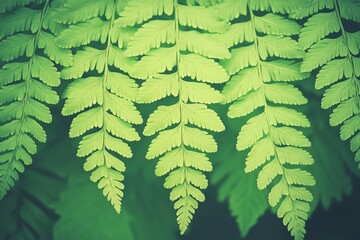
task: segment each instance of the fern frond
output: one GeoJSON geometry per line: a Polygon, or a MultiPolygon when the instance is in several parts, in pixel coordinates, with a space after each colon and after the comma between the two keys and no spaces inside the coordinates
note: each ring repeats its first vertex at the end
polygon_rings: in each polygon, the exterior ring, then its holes
{"type": "Polygon", "coordinates": [[[330,117],[330,125],[334,126],[341,125],[341,131],[340,136],[343,141],[350,139],[352,152],[356,152],[355,157],[356,162],[360,162],[360,143],[359,139],[360,133],[359,129],[360,109],[360,74],[358,70],[360,42],[360,32],[351,32],[346,29],[344,22],[348,20],[360,22],[360,20],[355,12],[359,10],[360,4],[356,1],[348,0],[342,1],[332,0],[328,6],[329,10],[325,12],[319,12],[312,16],[307,20],[300,36],[300,42],[305,49],[308,49],[302,65],[302,70],[308,72],[318,69],[320,70],[316,77],[315,88],[320,89],[326,88],[321,104],[322,108],[326,109],[334,107],[333,112],[330,117]]]}
{"type": "MultiPolygon", "coordinates": [[[[285,4],[281,1],[258,1],[248,0],[246,4],[248,9],[247,22],[237,23],[237,17],[229,18],[234,25],[247,25],[237,41],[232,39],[232,58],[220,62],[232,77],[223,90],[227,102],[235,102],[230,105],[228,114],[230,118],[244,117],[249,115],[245,124],[238,135],[236,147],[238,151],[249,150],[245,165],[245,172],[251,172],[258,171],[257,184],[259,189],[270,188],[268,200],[272,207],[277,207],[277,214],[282,220],[296,240],[303,239],[305,234],[305,225],[313,196],[306,187],[315,185],[315,181],[312,175],[299,167],[303,165],[309,165],[313,163],[313,158],[304,148],[311,145],[308,139],[298,128],[311,126],[308,120],[302,113],[290,108],[291,105],[302,105],[308,102],[298,88],[288,82],[306,79],[309,75],[300,72],[300,63],[293,59],[301,59],[304,53],[292,36],[299,34],[300,28],[297,23],[284,17],[275,15],[276,12],[289,13],[296,8],[297,1],[289,1],[285,4]],[[262,16],[257,16],[259,9],[262,16]]],[[[244,4],[238,2],[230,1],[237,5],[244,4]]]]}
{"type": "Polygon", "coordinates": [[[205,196],[199,189],[205,189],[208,183],[202,171],[212,171],[212,166],[205,153],[217,152],[217,145],[213,137],[206,130],[218,132],[224,130],[224,125],[215,111],[207,107],[207,104],[220,102],[223,98],[220,92],[211,87],[208,83],[222,83],[228,81],[228,75],[215,59],[221,59],[231,57],[227,46],[220,41],[220,35],[214,34],[223,31],[227,28],[227,24],[218,17],[214,7],[206,7],[217,1],[188,1],[188,5],[181,4],[176,1],[153,0],[145,2],[152,5],[144,9],[144,2],[135,0],[130,2],[121,14],[122,18],[120,24],[124,26],[142,24],[131,39],[126,54],[141,57],[130,72],[133,77],[146,80],[139,90],[137,101],[141,103],[151,103],[170,96],[178,100],[175,104],[161,105],[149,116],[143,134],[147,136],[156,135],[149,147],[146,157],[148,159],[160,158],[154,173],[159,176],[167,175],[164,186],[171,190],[170,199],[176,202],[174,206],[177,211],[177,220],[182,234],[186,231],[195,211],[198,207],[198,202],[204,202],[205,196]],[[165,19],[155,17],[166,15],[165,19]]]}
{"type": "Polygon", "coordinates": [[[1,134],[0,155],[0,200],[15,183],[21,173],[25,170],[25,166],[32,163],[32,155],[37,152],[37,145],[35,141],[46,142],[46,134],[40,122],[49,123],[53,120],[47,104],[56,104],[58,100],[57,93],[50,88],[60,85],[60,76],[54,64],[70,65],[72,61],[71,51],[61,49],[54,43],[55,37],[53,31],[46,26],[45,19],[55,11],[51,1],[1,1],[0,12],[7,12],[1,16],[1,21],[6,24],[0,30],[0,38],[4,38],[0,43],[0,59],[4,64],[0,72],[0,130],[1,134]],[[36,2],[40,8],[32,9],[27,3],[36,2]],[[20,7],[11,12],[14,7],[20,7]]]}
{"type": "Polygon", "coordinates": [[[98,188],[103,190],[103,194],[111,203],[117,212],[120,212],[124,186],[123,183],[125,166],[120,156],[130,159],[133,155],[130,147],[127,142],[138,141],[140,137],[132,125],[142,123],[142,117],[133,103],[137,93],[137,84],[127,74],[134,60],[126,58],[124,51],[128,38],[127,34],[122,34],[115,22],[119,19],[118,8],[121,1],[88,1],[85,5],[80,0],[68,1],[61,13],[63,14],[61,21],[68,23],[75,23],[61,33],[58,39],[60,45],[67,48],[79,48],[74,56],[74,64],[70,67],[64,69],[61,73],[62,79],[73,79],[64,92],[65,102],[62,112],[63,115],[75,115],[71,125],[69,134],[71,138],[83,136],[76,154],[80,157],[86,157],[84,169],[92,172],[90,179],[98,184],[98,188]],[[78,11],[88,11],[85,16],[80,16],[78,11]],[[86,46],[92,42],[98,43],[94,47],[86,46]]]}

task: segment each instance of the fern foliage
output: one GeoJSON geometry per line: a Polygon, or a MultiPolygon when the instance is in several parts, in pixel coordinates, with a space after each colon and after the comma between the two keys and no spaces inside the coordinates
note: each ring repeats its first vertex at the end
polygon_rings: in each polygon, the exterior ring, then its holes
{"type": "MultiPolygon", "coordinates": [[[[360,10],[360,2],[353,0],[336,0],[328,1],[321,0],[313,2],[305,8],[305,14],[310,7],[315,14],[310,17],[304,25],[300,35],[299,43],[307,52],[302,65],[302,71],[307,72],[318,70],[316,77],[315,89],[326,89],[322,99],[321,106],[325,109],[334,108],[330,117],[330,126],[341,126],[340,137],[344,141],[350,139],[351,149],[355,153],[355,160],[360,163],[360,83],[359,79],[360,75],[360,60],[359,56],[360,48],[360,31],[354,32],[354,29],[347,29],[346,22],[352,21],[360,24],[360,18],[358,13],[360,10]]],[[[294,17],[307,17],[303,15],[294,14],[294,17]]]]}
{"type": "Polygon", "coordinates": [[[309,75],[300,72],[300,60],[305,54],[293,37],[299,33],[301,27],[295,22],[278,13],[291,12],[297,1],[290,1],[286,4],[277,5],[275,1],[241,1],[229,0],[218,6],[226,11],[226,17],[233,23],[225,36],[231,50],[231,58],[220,62],[232,77],[223,90],[227,102],[232,102],[227,115],[231,118],[240,118],[247,117],[247,122],[242,126],[237,139],[236,150],[243,151],[249,149],[245,165],[245,172],[251,172],[260,169],[257,179],[257,185],[259,189],[270,188],[268,199],[272,207],[277,206],[277,214],[283,221],[295,239],[303,239],[305,232],[305,224],[313,197],[311,193],[306,187],[315,185],[315,180],[311,174],[299,166],[304,165],[309,165],[313,163],[313,157],[303,148],[310,147],[310,142],[298,128],[309,127],[310,123],[304,114],[297,111],[293,106],[306,104],[307,100],[300,91],[292,82],[305,79],[309,75]],[[247,18],[247,21],[236,21],[240,18],[247,18]]]}
{"type": "Polygon", "coordinates": [[[71,51],[60,49],[55,42],[55,35],[62,30],[62,26],[54,22],[53,14],[58,2],[47,0],[41,1],[19,0],[15,1],[5,0],[0,3],[0,20],[1,24],[0,31],[0,60],[3,64],[0,70],[0,154],[0,200],[19,178],[19,173],[24,172],[25,166],[32,163],[32,155],[37,152],[37,142],[46,142],[46,134],[41,123],[50,123],[53,119],[47,104],[56,104],[59,99],[57,93],[51,88],[60,85],[60,75],[57,71],[57,65],[68,66],[72,64],[71,51]],[[32,2],[36,2],[38,7],[34,9],[26,5],[32,2]]]}
{"type": "Polygon", "coordinates": [[[179,227],[181,235],[186,232],[200,203],[204,201],[210,171],[212,183],[217,184],[220,201],[227,201],[232,215],[236,219],[241,235],[245,237],[263,214],[270,209],[280,218],[295,240],[304,240],[306,220],[318,205],[328,208],[332,202],[350,194],[352,189],[350,172],[356,175],[360,157],[360,0],[44,0],[0,0],[0,201],[0,239],[77,239],[81,238],[132,239],[176,239],[174,228],[179,227]],[[59,125],[49,129],[45,128],[57,114],[57,110],[72,121],[68,131],[60,132],[68,121],[56,121],[59,125]],[[78,140],[73,150],[69,141],[57,141],[68,135],[78,140]],[[125,166],[126,159],[158,159],[145,165],[141,161],[133,161],[125,166]],[[321,108],[331,110],[330,125],[325,125],[329,116],[315,104],[321,99],[321,108]],[[60,102],[56,89],[62,91],[63,103],[58,110],[52,106],[60,102]],[[82,162],[73,161],[71,155],[84,158],[83,170],[77,166],[82,162]],[[9,192],[26,168],[26,172],[16,187],[9,192]],[[126,168],[127,197],[123,201],[126,168]],[[337,129],[330,126],[340,127],[340,139],[335,139],[337,129]],[[39,143],[50,142],[43,152],[39,143]],[[146,138],[140,143],[139,129],[146,138]],[[175,208],[177,222],[170,217],[175,208]],[[35,153],[39,158],[30,168],[35,153]],[[315,102],[308,105],[307,95],[315,102]],[[170,193],[170,201],[161,197],[170,193]],[[227,114],[225,125],[221,117],[227,114]],[[349,150],[345,141],[351,142],[349,150]],[[62,78],[65,86],[59,86],[62,78]],[[141,113],[147,115],[144,122],[141,113]],[[64,192],[65,180],[69,180],[64,192]]]}
{"type": "Polygon", "coordinates": [[[125,54],[129,56],[138,56],[139,60],[130,71],[130,75],[138,79],[145,80],[138,92],[137,101],[141,103],[151,103],[167,97],[171,103],[161,104],[148,118],[143,134],[147,136],[156,135],[149,147],[146,157],[148,159],[160,158],[157,164],[155,174],[159,176],[167,175],[164,186],[171,189],[170,199],[176,202],[174,206],[177,211],[177,219],[181,234],[185,232],[198,206],[198,202],[204,202],[205,196],[199,189],[205,189],[209,184],[203,172],[212,171],[212,165],[205,153],[217,152],[217,144],[212,136],[206,130],[217,132],[224,131],[224,126],[216,112],[209,108],[207,104],[217,103],[223,100],[222,95],[209,84],[225,83],[229,78],[225,70],[213,59],[221,59],[231,57],[228,48],[218,40],[219,34],[227,29],[226,22],[217,17],[216,11],[206,7],[215,1],[188,1],[187,5],[174,1],[155,0],[149,1],[145,0],[141,1],[134,0],[129,3],[121,14],[120,23],[123,27],[141,25],[131,39],[125,54]]]}
{"type": "Polygon", "coordinates": [[[127,74],[134,60],[125,56],[124,52],[127,45],[127,40],[132,33],[132,29],[120,28],[119,23],[119,14],[124,6],[124,1],[99,1],[95,0],[89,1],[82,1],[74,0],[67,2],[59,11],[58,16],[61,23],[70,24],[69,28],[63,31],[58,40],[58,44],[65,48],[76,48],[74,56],[74,63],[71,67],[64,69],[61,73],[62,79],[73,79],[64,92],[65,103],[61,113],[66,116],[75,114],[69,133],[70,137],[76,137],[83,136],[78,149],[77,156],[86,158],[84,169],[92,172],[90,179],[98,183],[98,187],[112,204],[117,212],[120,212],[124,186],[123,183],[125,167],[121,157],[131,158],[133,154],[128,142],[141,140],[133,125],[142,123],[142,117],[132,102],[135,100],[138,86],[127,74]]]}

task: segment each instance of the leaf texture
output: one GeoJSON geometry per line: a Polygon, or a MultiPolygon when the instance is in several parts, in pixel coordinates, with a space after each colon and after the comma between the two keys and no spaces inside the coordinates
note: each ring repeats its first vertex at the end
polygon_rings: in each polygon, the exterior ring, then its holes
{"type": "Polygon", "coordinates": [[[221,120],[214,110],[208,108],[207,104],[222,102],[222,95],[210,85],[222,83],[228,81],[228,75],[216,60],[231,57],[226,45],[218,41],[219,33],[227,30],[227,24],[217,16],[217,12],[208,7],[217,1],[188,1],[187,5],[174,1],[152,0],[149,8],[144,7],[143,2],[134,0],[129,2],[121,14],[123,18],[119,21],[122,26],[140,24],[138,30],[130,40],[128,48],[124,54],[131,56],[139,56],[139,60],[130,71],[130,75],[136,78],[145,80],[139,90],[137,101],[141,103],[150,103],[169,97],[176,98],[176,103],[161,105],[149,116],[143,133],[147,136],[155,135],[146,154],[147,159],[159,158],[155,172],[157,176],[167,175],[164,186],[171,190],[170,199],[176,202],[174,206],[177,211],[177,220],[182,234],[186,231],[195,211],[198,207],[198,202],[204,202],[205,196],[199,189],[206,189],[208,182],[203,172],[212,171],[212,166],[205,152],[217,152],[217,145],[213,137],[206,130],[218,132],[225,128],[221,120]],[[161,15],[165,18],[155,18],[161,15]]]}
{"type": "Polygon", "coordinates": [[[320,7],[316,7],[316,13],[308,19],[300,35],[300,42],[307,52],[302,65],[302,70],[306,72],[318,70],[315,85],[315,89],[325,89],[321,104],[322,108],[327,109],[331,108],[330,123],[331,126],[340,126],[340,138],[343,140],[350,140],[351,145],[351,149],[355,154],[355,161],[360,163],[360,129],[359,125],[360,113],[360,83],[359,79],[360,75],[358,69],[360,42],[360,32],[347,29],[345,22],[348,20],[360,23],[360,19],[353,12],[360,9],[360,5],[357,1],[347,0],[341,1],[333,0],[331,1],[321,1],[320,7]],[[320,11],[326,7],[329,11],[324,12],[320,11]],[[324,4],[327,2],[331,4],[324,4]]]}
{"type": "Polygon", "coordinates": [[[313,196],[306,187],[315,185],[315,179],[308,171],[299,167],[303,165],[310,165],[314,162],[312,156],[304,149],[312,144],[298,127],[309,127],[310,123],[305,115],[294,109],[290,105],[302,105],[308,102],[301,91],[290,82],[308,78],[308,74],[300,72],[300,64],[296,59],[303,58],[304,52],[294,38],[300,31],[299,25],[295,22],[275,13],[291,13],[293,9],[296,9],[297,1],[282,2],[280,7],[276,1],[257,1],[253,0],[241,1],[228,0],[223,3],[236,9],[241,9],[243,4],[247,5],[247,11],[239,11],[228,16],[232,24],[231,28],[241,29],[246,23],[247,26],[237,40],[229,41],[232,55],[230,59],[222,60],[221,63],[231,76],[223,91],[226,103],[231,103],[229,109],[228,116],[232,118],[246,117],[246,123],[242,126],[237,138],[236,147],[238,151],[248,150],[245,165],[245,173],[257,171],[257,185],[260,190],[269,189],[268,201],[272,207],[276,207],[278,217],[283,218],[283,222],[296,240],[305,238],[305,225],[313,196]],[[249,20],[238,22],[237,17],[246,15],[249,20]]]}
{"type": "Polygon", "coordinates": [[[84,170],[93,172],[90,177],[91,181],[98,183],[98,188],[102,190],[103,194],[111,203],[117,212],[120,213],[124,186],[123,182],[124,178],[125,165],[120,157],[131,158],[133,154],[128,142],[141,140],[132,124],[142,124],[142,118],[133,102],[137,94],[137,84],[127,73],[133,64],[134,60],[124,55],[129,36],[124,29],[120,29],[116,22],[119,18],[119,13],[124,7],[124,1],[87,1],[85,4],[76,0],[67,1],[59,13],[61,22],[72,24],[62,32],[57,41],[60,46],[71,49],[77,48],[74,58],[74,63],[71,67],[63,69],[60,76],[64,79],[73,79],[64,92],[65,103],[61,113],[66,116],[75,115],[70,128],[69,137],[82,137],[78,149],[77,156],[86,158],[84,165],[84,170]],[[87,46],[91,43],[97,43],[97,45],[87,46]],[[84,15],[78,14],[83,11],[84,15]]]}
{"type": "Polygon", "coordinates": [[[54,1],[1,1],[0,8],[2,26],[0,30],[0,61],[4,64],[0,70],[0,179],[0,200],[15,183],[19,178],[19,173],[24,172],[26,165],[32,164],[32,157],[37,151],[37,142],[46,142],[46,133],[41,123],[51,123],[52,117],[48,105],[57,103],[59,99],[56,92],[51,88],[60,85],[60,75],[57,70],[57,65],[68,66],[72,64],[71,51],[60,49],[55,42],[55,35],[63,28],[51,18],[57,5],[54,1]],[[37,2],[38,6],[36,9],[28,3],[37,2]]]}

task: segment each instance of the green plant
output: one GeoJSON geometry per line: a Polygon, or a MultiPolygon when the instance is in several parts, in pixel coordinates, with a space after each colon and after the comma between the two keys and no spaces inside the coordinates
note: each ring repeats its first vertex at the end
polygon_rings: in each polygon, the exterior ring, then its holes
{"type": "Polygon", "coordinates": [[[158,223],[151,227],[148,222],[165,206],[161,218],[166,219],[172,214],[167,200],[160,200],[168,190],[161,189],[151,172],[160,177],[166,176],[164,187],[170,191],[181,235],[187,230],[199,203],[205,200],[204,190],[208,187],[207,174],[219,190],[219,200],[229,202],[229,207],[238,224],[242,236],[246,236],[257,221],[269,208],[281,219],[295,239],[304,239],[306,220],[319,203],[328,208],[334,199],[339,200],[352,191],[348,169],[355,175],[359,172],[348,159],[354,157],[346,151],[346,144],[341,144],[326,123],[327,112],[318,111],[322,93],[321,107],[327,109],[335,106],[330,117],[330,126],[341,125],[341,140],[349,140],[356,161],[360,161],[360,100],[359,68],[360,37],[358,29],[360,3],[356,0],[308,0],[304,1],[252,0],[2,0],[0,6],[0,198],[4,207],[0,207],[0,223],[9,225],[8,230],[0,231],[2,238],[40,238],[73,239],[86,238],[129,239],[175,239],[173,222],[168,222],[165,227],[158,223]],[[94,187],[85,180],[88,176],[71,157],[76,154],[71,151],[64,155],[61,149],[72,148],[61,134],[65,127],[71,138],[82,137],[79,143],[74,141],[78,157],[85,158],[84,169],[119,214],[125,193],[123,211],[119,217],[104,203],[94,187]],[[48,134],[62,139],[52,139],[45,147],[40,145],[40,159],[24,173],[24,178],[6,195],[37,152],[38,142],[45,142],[48,134]],[[53,159],[49,164],[43,158],[51,158],[53,153],[59,156],[67,156],[63,165],[53,159]],[[42,184],[41,179],[54,183],[32,192],[33,184],[42,184]],[[89,221],[82,225],[82,215],[71,216],[74,211],[87,212],[89,221]],[[58,129],[46,128],[39,122],[50,123],[54,117],[58,129]],[[116,222],[121,228],[113,229],[106,222],[116,222]],[[143,162],[143,158],[159,160],[155,163],[143,162]],[[17,206],[5,207],[13,201],[18,202],[17,206]],[[326,135],[329,141],[324,144],[321,135],[326,135]],[[342,154],[330,152],[336,148],[341,149],[342,154]],[[314,90],[327,87],[324,93],[314,90]],[[11,210],[16,213],[14,218],[9,217],[11,210]],[[73,116],[68,128],[68,116],[73,116]],[[58,147],[46,147],[54,142],[58,147]],[[63,97],[59,104],[58,91],[63,97]],[[143,184],[151,184],[151,191],[143,184]],[[103,222],[95,216],[103,215],[103,222]],[[144,211],[139,213],[140,204],[144,211]]]}
{"type": "Polygon", "coordinates": [[[142,124],[142,118],[133,103],[136,97],[137,87],[136,83],[126,74],[131,66],[132,60],[125,57],[124,52],[131,30],[119,28],[118,14],[123,9],[123,1],[87,1],[79,6],[79,1],[75,0],[66,3],[63,9],[59,9],[59,21],[66,24],[73,24],[62,32],[58,40],[59,45],[66,48],[84,47],[74,53],[74,64],[70,67],[62,70],[61,75],[63,79],[77,79],[63,92],[66,99],[62,112],[63,115],[73,115],[79,113],[72,122],[69,133],[70,137],[76,137],[84,135],[78,149],[77,156],[87,158],[83,168],[87,171],[93,171],[90,179],[98,183],[98,187],[102,189],[104,194],[118,213],[120,212],[124,186],[122,182],[124,178],[125,165],[115,154],[128,158],[132,158],[132,152],[128,144],[122,140],[137,141],[141,139],[131,124],[142,124]],[[100,41],[100,45],[91,45],[100,41]],[[94,130],[89,135],[88,130],[94,130]],[[78,15],[78,11],[82,12],[82,15],[78,15]]]}
{"type": "Polygon", "coordinates": [[[307,100],[298,89],[288,82],[305,79],[309,76],[300,72],[300,62],[292,59],[301,59],[304,54],[295,40],[290,37],[299,33],[300,27],[297,23],[275,13],[280,12],[285,13],[290,10],[280,8],[271,2],[259,2],[258,6],[254,0],[247,3],[236,1],[224,1],[224,9],[232,9],[230,13],[226,14],[227,20],[232,21],[238,17],[246,15],[249,20],[234,23],[225,38],[229,40],[230,46],[239,46],[232,49],[232,55],[230,59],[222,61],[222,65],[232,77],[223,92],[227,102],[235,101],[229,108],[228,116],[232,118],[250,116],[247,122],[243,125],[237,138],[237,150],[242,151],[250,148],[246,161],[245,172],[251,172],[261,167],[257,180],[257,186],[261,190],[269,186],[272,182],[277,181],[271,187],[268,198],[270,206],[274,207],[280,204],[277,211],[278,216],[283,218],[284,223],[296,239],[302,239],[305,232],[305,222],[308,218],[307,214],[310,210],[309,202],[313,199],[312,193],[303,186],[315,186],[315,180],[309,172],[301,169],[292,167],[291,165],[308,165],[313,164],[313,159],[309,153],[302,148],[311,146],[310,142],[296,127],[309,127],[311,122],[301,113],[288,107],[290,105],[299,105],[306,104],[307,100]],[[267,11],[261,15],[256,15],[260,10],[267,11]],[[240,45],[247,41],[246,45],[240,45]],[[278,175],[282,177],[276,179],[278,175]],[[270,11],[274,13],[266,13],[270,11]]]}
{"type": "Polygon", "coordinates": [[[134,35],[125,54],[129,56],[142,56],[130,72],[133,77],[146,80],[140,88],[137,100],[141,103],[150,103],[169,96],[176,97],[175,102],[168,105],[161,105],[149,116],[143,134],[149,136],[159,133],[151,143],[145,158],[152,159],[161,156],[156,167],[155,175],[160,176],[168,174],[164,186],[171,189],[170,200],[176,201],[174,206],[177,211],[177,218],[181,233],[185,232],[192,218],[193,214],[198,207],[198,202],[204,201],[205,197],[199,190],[207,187],[208,183],[205,176],[201,171],[212,171],[212,165],[205,153],[217,152],[217,145],[213,137],[200,128],[218,132],[226,129],[216,113],[205,105],[222,101],[222,95],[207,83],[221,83],[228,80],[228,75],[213,58],[221,59],[231,56],[225,45],[218,44],[214,33],[226,31],[226,22],[218,20],[215,13],[212,9],[201,6],[188,6],[180,4],[176,1],[153,1],[158,6],[154,8],[144,6],[148,1],[131,1],[121,14],[124,18],[119,20],[124,27],[142,23],[154,16],[165,15],[167,20],[155,20],[144,23],[134,35]]]}
{"type": "Polygon", "coordinates": [[[4,197],[7,191],[14,185],[14,181],[19,180],[18,172],[24,172],[24,166],[32,163],[32,155],[37,152],[37,146],[34,139],[40,142],[46,142],[46,134],[39,122],[50,123],[53,119],[47,104],[56,104],[59,99],[57,93],[51,88],[60,85],[60,75],[54,65],[70,66],[72,62],[71,52],[58,47],[55,43],[55,34],[62,30],[62,26],[53,21],[54,7],[57,7],[49,1],[38,1],[41,9],[34,9],[26,7],[13,8],[26,5],[29,1],[3,1],[0,12],[5,13],[1,17],[2,24],[0,37],[2,40],[0,44],[0,59],[2,66],[0,73],[1,98],[0,119],[2,123],[0,133],[2,139],[0,147],[0,199],[4,197]]]}
{"type": "Polygon", "coordinates": [[[303,28],[299,39],[299,43],[303,48],[308,50],[302,65],[302,71],[307,72],[320,68],[316,77],[315,88],[320,89],[328,87],[325,92],[321,104],[322,108],[327,109],[335,107],[330,117],[330,126],[336,126],[341,125],[340,136],[343,141],[347,140],[351,138],[351,150],[356,153],[355,160],[360,162],[360,100],[359,96],[360,92],[359,77],[360,60],[358,57],[360,47],[359,42],[360,37],[359,32],[351,32],[353,29],[346,30],[346,20],[351,21],[360,22],[360,18],[358,12],[360,9],[360,2],[352,0],[334,0],[332,1],[318,1],[314,4],[304,7],[305,11],[301,10],[301,14],[297,14],[293,17],[300,18],[307,17],[312,13],[316,13],[309,17],[303,28]],[[321,11],[327,9],[328,11],[321,11]]]}

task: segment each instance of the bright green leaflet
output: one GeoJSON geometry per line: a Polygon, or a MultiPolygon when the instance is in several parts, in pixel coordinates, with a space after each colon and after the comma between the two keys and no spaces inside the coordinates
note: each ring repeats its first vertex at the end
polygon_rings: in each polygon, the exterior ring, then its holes
{"type": "Polygon", "coordinates": [[[216,17],[216,12],[202,6],[196,6],[184,5],[177,2],[164,0],[140,1],[135,0],[130,2],[121,15],[120,21],[123,26],[130,26],[143,23],[130,41],[126,54],[130,56],[142,56],[129,74],[133,77],[146,80],[141,86],[137,99],[139,103],[150,103],[171,96],[178,101],[172,104],[162,105],[149,116],[143,134],[147,136],[158,134],[152,142],[146,155],[147,160],[160,157],[155,173],[158,177],[168,174],[164,186],[172,190],[170,194],[170,200],[176,201],[174,206],[177,211],[177,219],[181,234],[185,232],[199,203],[205,200],[205,195],[198,189],[205,189],[208,185],[208,181],[202,171],[212,171],[212,166],[206,154],[217,151],[217,145],[213,137],[200,128],[218,132],[224,130],[224,126],[217,114],[205,105],[219,102],[223,99],[220,92],[211,87],[208,83],[222,83],[228,81],[228,76],[224,70],[213,58],[220,59],[230,56],[229,50],[218,41],[215,34],[226,30],[226,23],[216,17]],[[156,16],[166,16],[167,19],[151,19],[156,16]]]}
{"type": "MultiPolygon", "coordinates": [[[[340,137],[343,141],[350,139],[350,146],[352,151],[355,152],[355,160],[360,163],[360,83],[359,79],[360,75],[360,59],[358,55],[360,51],[360,31],[356,32],[349,32],[345,27],[345,20],[360,22],[359,12],[360,10],[360,2],[355,0],[343,0],[339,1],[331,0],[312,1],[306,9],[312,8],[316,13],[307,20],[301,32],[299,41],[302,47],[308,50],[302,64],[302,71],[309,72],[319,68],[319,72],[316,77],[315,88],[320,89],[326,88],[321,104],[322,108],[326,109],[333,108],[330,118],[330,126],[341,126],[340,133],[340,137]],[[337,37],[332,37],[335,33],[337,37]]],[[[294,14],[294,17],[306,17],[305,16],[294,14]]]]}
{"type": "MultiPolygon", "coordinates": [[[[227,102],[235,102],[230,105],[228,115],[231,118],[245,117],[249,115],[247,122],[241,129],[237,139],[237,146],[238,151],[250,150],[246,159],[245,172],[251,172],[260,168],[257,180],[258,189],[270,187],[269,202],[272,207],[278,206],[277,214],[283,221],[295,239],[304,239],[305,225],[313,196],[305,186],[314,186],[315,180],[308,171],[292,166],[313,164],[313,157],[303,148],[311,146],[310,142],[298,128],[311,126],[309,120],[301,113],[288,106],[307,104],[307,100],[298,89],[289,82],[305,79],[308,75],[300,72],[300,63],[294,59],[301,59],[304,54],[296,42],[290,37],[299,33],[300,27],[297,23],[283,17],[270,12],[263,15],[256,15],[256,11],[266,9],[266,1],[262,1],[259,6],[259,1],[234,1],[230,0],[224,2],[223,9],[229,9],[226,13],[229,21],[241,16],[247,15],[250,20],[232,24],[229,31],[225,36],[230,46],[241,45],[232,49],[232,58],[221,62],[231,77],[223,91],[227,102]],[[243,45],[244,41],[249,44],[243,45]]],[[[268,1],[268,9],[274,12],[281,12],[273,1],[268,1]]]]}
{"type": "Polygon", "coordinates": [[[66,99],[62,112],[63,115],[76,115],[72,122],[70,129],[70,137],[76,137],[83,136],[78,149],[77,156],[82,157],[87,157],[84,166],[85,171],[92,171],[90,179],[98,183],[98,187],[112,204],[117,212],[120,212],[124,186],[122,182],[124,178],[125,165],[119,156],[131,158],[133,154],[130,147],[126,141],[139,141],[140,137],[132,124],[142,124],[142,117],[133,103],[137,93],[137,84],[126,74],[134,63],[134,59],[126,58],[124,53],[128,39],[133,30],[119,27],[119,14],[124,6],[124,1],[116,1],[112,0],[102,1],[92,0],[82,4],[77,0],[73,0],[66,3],[64,8],[59,10],[59,18],[62,23],[72,24],[69,28],[62,32],[58,40],[59,45],[68,48],[82,47],[74,53],[74,65],[61,71],[62,79],[75,79],[69,85],[63,94],[66,99]],[[85,13],[79,16],[79,12],[85,13]]]}
{"type": "MultiPolygon", "coordinates": [[[[56,104],[59,99],[57,93],[51,88],[60,85],[60,76],[54,64],[68,66],[72,64],[71,51],[60,49],[55,43],[55,34],[62,30],[62,26],[54,22],[53,16],[55,1],[43,1],[36,1],[42,8],[38,10],[27,7],[21,7],[0,16],[1,27],[0,32],[0,59],[4,64],[0,71],[0,136],[1,140],[0,145],[0,200],[19,178],[19,172],[24,172],[25,166],[32,163],[32,155],[37,152],[37,145],[34,141],[46,142],[46,134],[40,122],[49,123],[53,120],[47,104],[56,104]]],[[[10,11],[17,6],[23,6],[32,1],[2,1],[0,12],[10,11]]]]}

